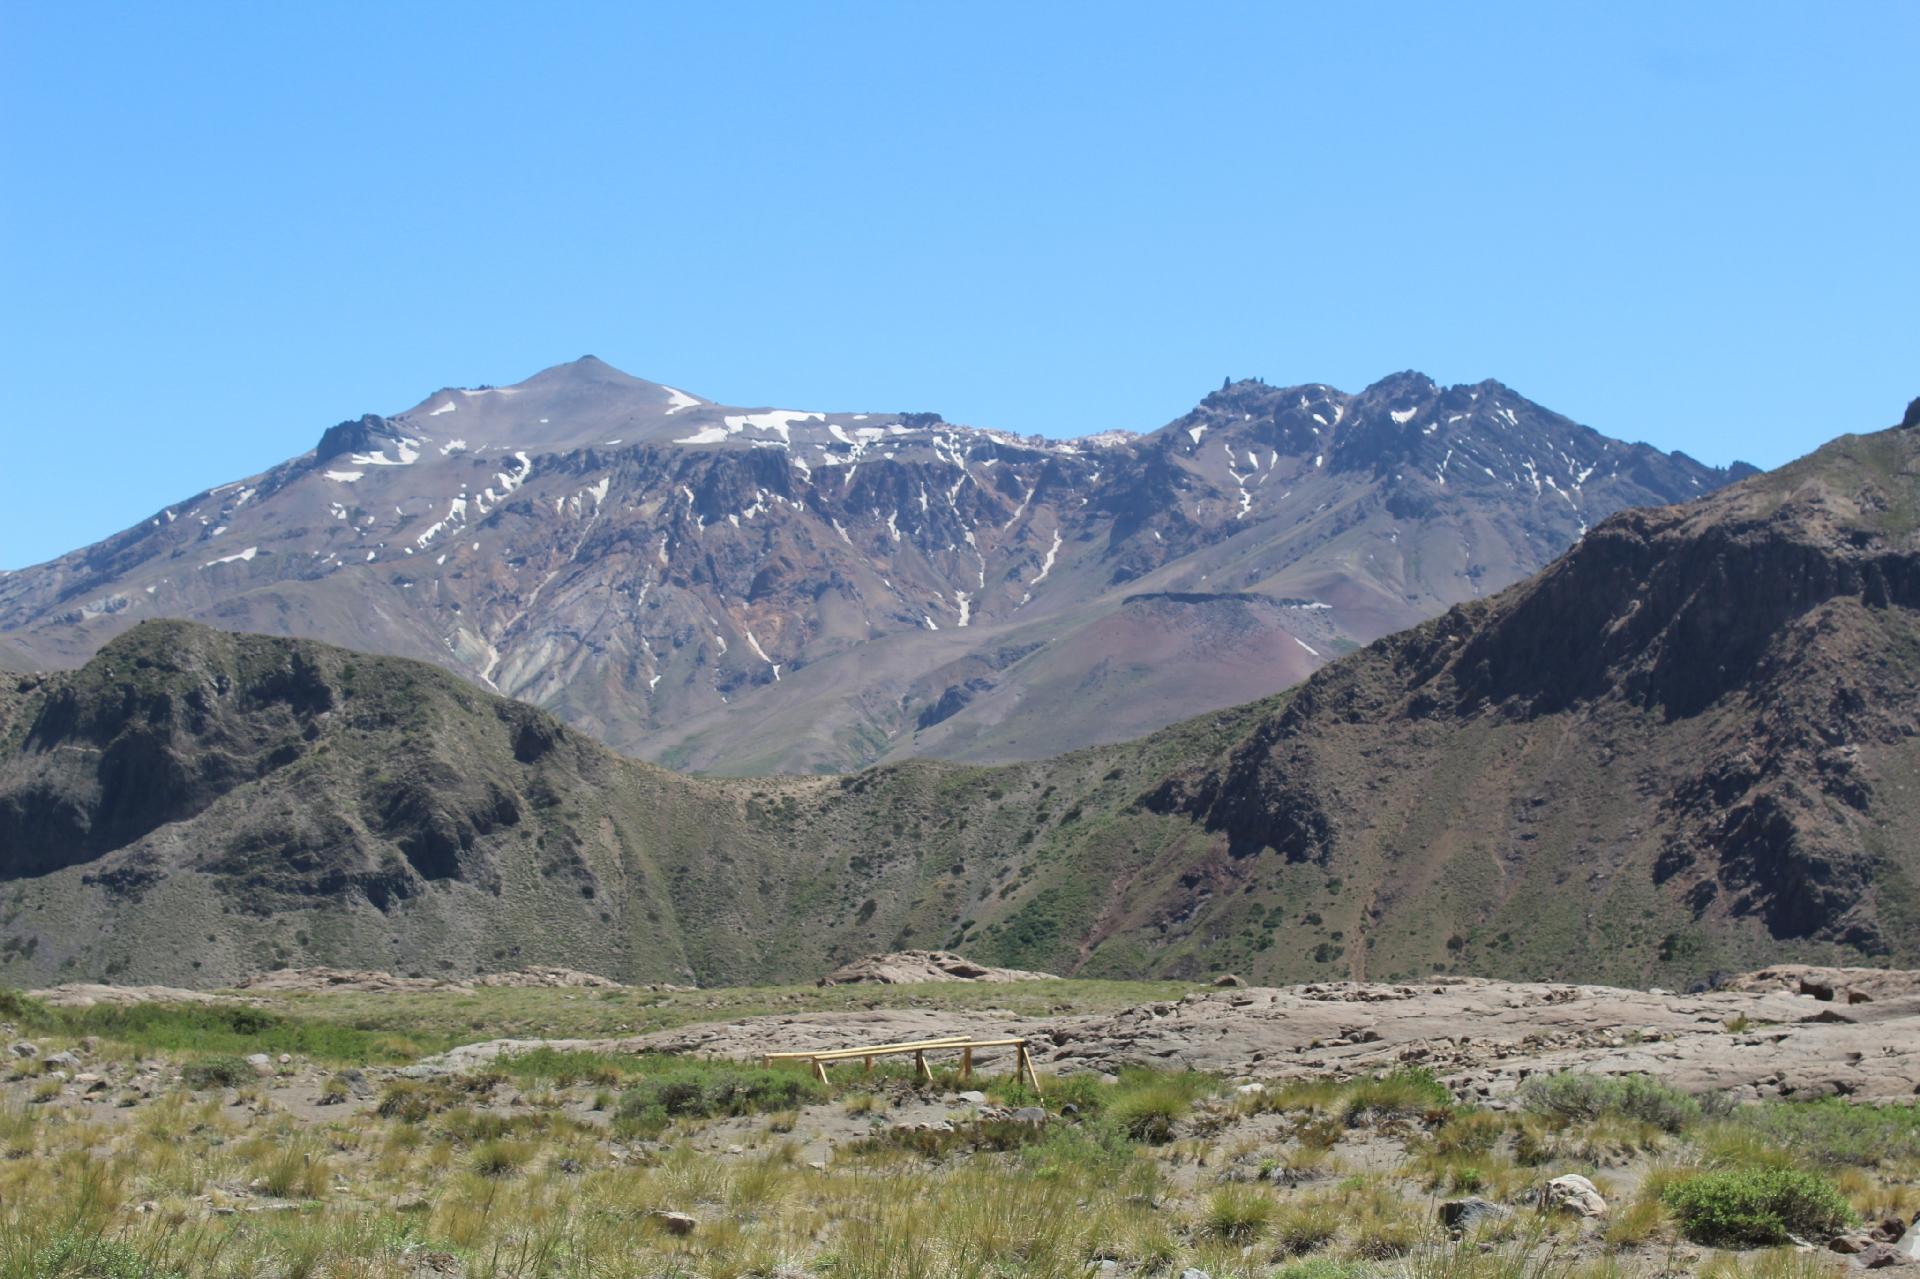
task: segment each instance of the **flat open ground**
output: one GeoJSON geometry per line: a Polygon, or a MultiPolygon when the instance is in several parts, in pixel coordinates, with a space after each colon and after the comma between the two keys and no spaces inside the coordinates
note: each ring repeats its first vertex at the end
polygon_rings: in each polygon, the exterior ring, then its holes
{"type": "Polygon", "coordinates": [[[1183,1274],[1331,1279],[1379,1274],[1822,1274],[1889,1257],[1920,1206],[1920,986],[1909,976],[1782,973],[1694,996],[1456,979],[1395,986],[1336,983],[1279,989],[1053,981],[690,991],[590,988],[255,991],[198,1003],[112,1002],[78,1008],[7,995],[0,1161],[0,1276],[799,1276],[1183,1274]],[[894,1058],[870,1077],[843,1065],[824,1088],[800,1068],[760,1068],[759,1053],[955,1033],[1031,1036],[1045,1091],[1037,1097],[989,1053],[970,1087],[938,1053],[931,1084],[894,1058]],[[1546,1183],[1568,1173],[1591,1179],[1605,1210],[1537,1207],[1546,1183]],[[1441,1225],[1441,1205],[1474,1198],[1479,1217],[1458,1232],[1441,1225]]]}

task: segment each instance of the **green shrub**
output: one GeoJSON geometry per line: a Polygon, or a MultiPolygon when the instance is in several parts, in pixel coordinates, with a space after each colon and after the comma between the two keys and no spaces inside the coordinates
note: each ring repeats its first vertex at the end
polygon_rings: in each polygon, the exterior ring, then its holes
{"type": "Polygon", "coordinates": [[[1820,1239],[1856,1220],[1843,1196],[1827,1179],[1817,1174],[1789,1169],[1771,1168],[1704,1173],[1669,1186],[1662,1197],[1679,1221],[1684,1234],[1695,1242],[1718,1247],[1752,1247],[1785,1244],[1790,1233],[1820,1239]]]}
{"type": "Polygon", "coordinates": [[[1046,1130],[1044,1125],[1009,1119],[981,1119],[976,1121],[955,1123],[946,1128],[903,1126],[882,1129],[853,1143],[849,1149],[864,1153],[892,1149],[908,1150],[927,1158],[942,1158],[957,1153],[992,1151],[1001,1152],[1021,1150],[1042,1140],[1046,1130]]]}
{"type": "Polygon", "coordinates": [[[1270,1195],[1246,1187],[1229,1185],[1216,1192],[1210,1200],[1204,1223],[1207,1233],[1227,1243],[1245,1244],[1259,1237],[1265,1232],[1275,1213],[1277,1203],[1270,1195]]]}
{"type": "Polygon", "coordinates": [[[113,1239],[69,1231],[33,1255],[26,1273],[44,1279],[178,1279],[180,1272],[172,1269],[161,1271],[151,1266],[132,1247],[113,1239]]]}
{"type": "Polygon", "coordinates": [[[543,1083],[565,1088],[583,1082],[601,1086],[614,1086],[620,1082],[622,1063],[606,1054],[590,1052],[556,1050],[550,1047],[543,1047],[505,1058],[499,1064],[502,1070],[525,1086],[543,1083]]]}
{"type": "Polygon", "coordinates": [[[1444,1124],[1428,1139],[1427,1149],[1437,1156],[1448,1157],[1484,1155],[1492,1151],[1505,1131],[1506,1123],[1502,1116],[1485,1111],[1473,1110],[1459,1110],[1450,1114],[1444,1124]]]}
{"type": "Polygon", "coordinates": [[[642,1079],[622,1096],[615,1116],[630,1120],[655,1112],[668,1118],[704,1118],[716,1116],[738,1116],[791,1109],[826,1100],[828,1091],[813,1078],[798,1071],[721,1066],[695,1061],[683,1061],[676,1066],[655,1066],[652,1077],[642,1079]]]}
{"type": "Polygon", "coordinates": [[[1359,1279],[1369,1273],[1368,1269],[1362,1262],[1338,1261],[1331,1258],[1313,1258],[1289,1263],[1272,1272],[1272,1279],[1359,1279]]]}
{"type": "Polygon", "coordinates": [[[45,1006],[38,1001],[30,998],[21,991],[13,988],[0,988],[0,1019],[31,1025],[45,1013],[45,1006]]]}
{"type": "Polygon", "coordinates": [[[1340,1218],[1335,1209],[1323,1201],[1291,1202],[1282,1211],[1272,1231],[1281,1252],[1296,1256],[1316,1251],[1331,1242],[1339,1232],[1340,1218]]]}
{"type": "Polygon", "coordinates": [[[1604,1117],[1646,1123],[1670,1133],[1679,1133],[1699,1121],[1703,1113],[1700,1102],[1688,1094],[1643,1074],[1614,1077],[1568,1072],[1551,1076],[1536,1076],[1525,1081],[1518,1092],[1522,1105],[1532,1112],[1565,1121],[1591,1121],[1604,1117]]]}
{"type": "Polygon", "coordinates": [[[380,1117],[415,1123],[421,1122],[455,1102],[454,1095],[447,1090],[419,1082],[396,1080],[385,1089],[375,1108],[380,1117]]]}
{"type": "Polygon", "coordinates": [[[182,1071],[183,1080],[188,1088],[196,1091],[214,1087],[237,1087],[243,1083],[255,1081],[257,1076],[252,1066],[243,1057],[228,1055],[205,1058],[188,1064],[182,1071]]]}
{"type": "Polygon", "coordinates": [[[471,1158],[472,1166],[475,1172],[482,1176],[494,1178],[510,1176],[519,1170],[530,1158],[531,1149],[523,1143],[496,1139],[483,1142],[474,1148],[471,1158]]]}
{"type": "Polygon", "coordinates": [[[1864,1105],[1834,1098],[1813,1101],[1764,1103],[1742,1107],[1733,1116],[1734,1125],[1803,1159],[1827,1165],[1873,1166],[1920,1160],[1920,1103],[1864,1105]]]}
{"type": "Polygon", "coordinates": [[[1343,1112],[1350,1121],[1365,1115],[1380,1117],[1410,1117],[1443,1113],[1454,1104],[1453,1095],[1427,1067],[1397,1069],[1389,1073],[1355,1081],[1347,1086],[1343,1112]]]}
{"type": "Polygon", "coordinates": [[[1190,1100],[1181,1089],[1164,1086],[1147,1086],[1121,1092],[1109,1104],[1105,1114],[1132,1140],[1156,1144],[1170,1140],[1176,1123],[1189,1112],[1190,1100]]]}

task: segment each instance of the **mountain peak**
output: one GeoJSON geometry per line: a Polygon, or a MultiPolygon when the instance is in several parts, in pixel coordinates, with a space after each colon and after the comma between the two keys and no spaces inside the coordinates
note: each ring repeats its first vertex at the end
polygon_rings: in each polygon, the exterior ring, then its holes
{"type": "Polygon", "coordinates": [[[1367,387],[1364,393],[1390,395],[1398,394],[1423,395],[1438,391],[1438,387],[1432,378],[1416,370],[1405,370],[1385,376],[1367,387]]]}
{"type": "Polygon", "coordinates": [[[585,354],[573,360],[548,367],[521,382],[516,386],[551,385],[565,383],[582,383],[636,385],[653,385],[614,366],[591,354],[585,354]]]}

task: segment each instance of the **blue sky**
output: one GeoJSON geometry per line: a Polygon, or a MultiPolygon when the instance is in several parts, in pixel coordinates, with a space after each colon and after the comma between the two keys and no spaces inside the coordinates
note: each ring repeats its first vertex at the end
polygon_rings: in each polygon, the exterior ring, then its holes
{"type": "Polygon", "coordinates": [[[1840,431],[1890,424],[1920,387],[1919,5],[854,5],[121,5],[12,0],[0,15],[0,368],[8,501],[0,506],[0,565],[19,567],[109,534],[170,501],[301,452],[334,420],[405,407],[441,385],[508,382],[583,353],[728,403],[853,410],[935,409],[955,420],[1052,435],[1163,424],[1229,375],[1358,386],[1405,367],[1450,383],[1492,377],[1601,430],[1720,461],[1782,462],[1840,431]]]}

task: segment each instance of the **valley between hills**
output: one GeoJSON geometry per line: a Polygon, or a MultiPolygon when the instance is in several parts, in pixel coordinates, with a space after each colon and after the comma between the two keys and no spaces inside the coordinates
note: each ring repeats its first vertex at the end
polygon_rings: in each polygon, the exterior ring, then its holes
{"type": "Polygon", "coordinates": [[[1772,962],[1920,964],[1920,871],[1912,845],[1919,582],[1915,431],[1898,428],[1838,440],[1800,461],[1688,503],[1613,515],[1535,577],[1354,652],[1272,698],[1192,718],[1139,739],[1001,767],[912,759],[835,777],[697,778],[620,757],[574,727],[429,664],[167,620],[130,625],[77,670],[16,676],[0,704],[0,839],[7,887],[2,976],[25,985],[85,979],[221,986],[273,967],[326,963],[441,976],[556,962],[631,982],[756,983],[903,946],[954,948],[991,962],[1076,976],[1193,978],[1229,969],[1255,980],[1406,979],[1439,971],[1683,987],[1772,962]]]}

